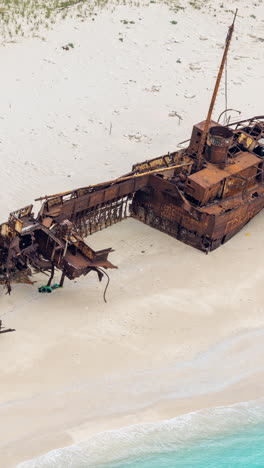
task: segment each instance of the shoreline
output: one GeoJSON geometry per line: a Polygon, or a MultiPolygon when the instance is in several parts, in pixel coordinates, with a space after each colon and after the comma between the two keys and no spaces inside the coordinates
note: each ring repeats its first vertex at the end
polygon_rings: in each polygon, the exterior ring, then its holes
{"type": "MultiPolygon", "coordinates": [[[[257,390],[252,393],[252,388],[248,391],[254,381],[255,386],[263,386],[263,376],[261,372],[251,380],[251,384],[246,384],[246,380],[226,390],[203,395],[195,398],[176,401],[164,401],[145,410],[134,414],[129,414],[118,417],[107,419],[103,418],[95,423],[97,427],[95,431],[92,423],[78,426],[59,435],[55,441],[47,436],[36,445],[31,453],[30,457],[25,459],[22,451],[16,465],[11,465],[23,468],[30,468],[32,462],[38,463],[33,466],[38,466],[39,457],[43,457],[48,459],[53,457],[53,452],[61,456],[63,451],[79,446],[81,451],[83,446],[87,448],[91,445],[90,455],[95,457],[91,464],[87,461],[87,468],[103,464],[112,460],[111,436],[115,437],[115,434],[131,431],[133,433],[145,426],[156,427],[160,424],[177,422],[178,418],[185,417],[189,419],[192,415],[196,415],[208,413],[212,410],[220,411],[235,407],[242,405],[251,406],[257,405],[264,410],[263,392],[257,390]],[[103,444],[100,451],[96,453],[95,446],[100,445],[101,441],[106,442],[106,448],[103,444]],[[247,395],[253,397],[249,400],[240,400],[247,395]],[[69,436],[72,438],[70,442],[69,436]]],[[[227,420],[225,426],[216,432],[220,435],[222,430],[230,430],[228,423],[234,424],[234,421],[227,420]]],[[[120,446],[120,451],[125,457],[127,448],[120,446]]],[[[263,414],[259,416],[260,420],[264,422],[263,414]]]]}
{"type": "Polygon", "coordinates": [[[34,432],[23,438],[24,428],[21,432],[20,437],[1,449],[2,458],[8,467],[45,454],[51,450],[78,444],[106,432],[124,429],[128,426],[147,423],[156,423],[192,412],[222,406],[228,406],[263,399],[263,367],[261,363],[263,352],[261,354],[264,329],[231,338],[228,348],[221,342],[218,346],[218,356],[215,356],[215,349],[211,350],[208,358],[208,352],[202,353],[198,358],[184,363],[179,362],[169,368],[149,369],[128,377],[124,375],[110,376],[102,381],[94,378],[92,389],[89,382],[68,388],[58,388],[51,392],[37,395],[29,401],[10,402],[5,419],[8,427],[12,428],[11,421],[26,410],[27,420],[34,432]],[[226,376],[219,371],[213,389],[204,391],[202,385],[212,385],[210,362],[210,358],[214,367],[219,367],[219,363],[227,359],[233,347],[232,360],[237,369],[230,368],[226,376]],[[248,353],[246,340],[254,340],[255,344],[252,354],[248,353]],[[55,413],[51,419],[51,414],[44,416],[48,408],[55,408],[55,413]],[[186,382],[194,388],[187,398],[186,382]],[[247,359],[242,368],[240,362],[247,352],[247,359]],[[162,382],[161,389],[154,383],[158,381],[162,382]],[[67,408],[66,414],[61,413],[61,408],[67,408]],[[40,422],[35,420],[36,410],[40,422]],[[194,394],[200,389],[201,394],[194,394]],[[239,370],[241,374],[234,374],[239,370]],[[247,373],[250,365],[250,374],[247,373]]]}

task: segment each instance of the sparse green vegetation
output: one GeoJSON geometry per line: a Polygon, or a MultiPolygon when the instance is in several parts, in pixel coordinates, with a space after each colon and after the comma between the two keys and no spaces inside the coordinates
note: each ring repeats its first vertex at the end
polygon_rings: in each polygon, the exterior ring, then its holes
{"type": "Polygon", "coordinates": [[[73,43],[69,43],[67,44],[63,46],[62,45],[62,49],[67,50],[67,51],[71,49],[69,48],[74,48],[74,44],[73,43]]]}
{"type": "MultiPolygon", "coordinates": [[[[190,4],[194,9],[201,10],[206,3],[206,0],[190,0],[189,2],[189,6],[190,4]]],[[[221,5],[220,6],[222,9],[221,5]]]]}
{"type": "Polygon", "coordinates": [[[189,1],[189,3],[193,8],[197,9],[201,9],[201,7],[199,3],[194,0],[190,0],[192,1],[189,1]]]}
{"type": "MultiPolygon", "coordinates": [[[[0,0],[0,33],[2,41],[16,40],[20,37],[34,36],[42,39],[48,29],[52,29],[58,20],[69,18],[77,18],[83,21],[88,17],[94,22],[96,13],[100,8],[107,7],[112,11],[119,5],[123,4],[137,6],[143,5],[147,6],[152,3],[156,3],[156,0],[43,0],[0,0]]],[[[175,13],[185,9],[182,5],[183,0],[161,0],[175,13]]],[[[189,0],[189,4],[196,9],[200,9],[206,5],[206,0],[189,0]]],[[[134,21],[122,20],[123,24],[127,25],[136,23],[134,21]]],[[[176,25],[177,21],[174,20],[170,23],[176,25]]]]}
{"type": "Polygon", "coordinates": [[[53,27],[57,20],[69,17],[79,17],[84,18],[89,17],[94,14],[96,9],[103,7],[108,4],[109,0],[68,0],[64,1],[60,0],[0,0],[0,33],[3,40],[7,40],[12,37],[17,38],[23,36],[35,36],[37,31],[48,29],[53,27]]]}
{"type": "Polygon", "coordinates": [[[133,21],[124,20],[120,20],[122,23],[126,25],[131,24],[135,24],[135,22],[133,21]]]}

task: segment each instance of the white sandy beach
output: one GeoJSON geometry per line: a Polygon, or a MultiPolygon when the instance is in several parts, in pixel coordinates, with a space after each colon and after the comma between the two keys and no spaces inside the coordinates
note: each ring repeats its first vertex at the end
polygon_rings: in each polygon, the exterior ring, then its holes
{"type": "MultiPolygon", "coordinates": [[[[264,390],[263,363],[264,312],[263,301],[264,267],[264,213],[260,212],[236,237],[208,256],[131,218],[86,239],[94,249],[114,247],[110,259],[119,268],[110,272],[111,279],[106,305],[102,298],[104,286],[92,274],[75,282],[66,281],[64,289],[40,296],[37,289],[47,278],[37,275],[35,286],[15,285],[11,296],[0,293],[0,318],[5,326],[15,328],[17,332],[0,335],[1,370],[0,377],[0,467],[7,468],[55,448],[73,444],[99,432],[137,423],[157,421],[198,409],[230,404],[262,398],[264,390]]],[[[0,128],[1,183],[0,222],[4,221],[10,212],[33,202],[36,197],[111,179],[129,171],[133,163],[176,150],[178,142],[189,139],[192,125],[205,119],[228,27],[232,20],[234,8],[239,8],[234,37],[228,60],[228,107],[242,111],[236,120],[263,114],[264,7],[262,2],[229,1],[227,6],[218,0],[199,10],[182,1],[186,9],[174,13],[165,5],[120,6],[113,10],[109,7],[99,12],[94,20],[67,19],[45,33],[46,41],[30,38],[1,45],[0,128]],[[66,52],[61,48],[70,41],[75,47],[66,52]],[[175,110],[183,119],[169,116],[175,110]]],[[[216,119],[225,106],[223,82],[214,113],[216,119]]],[[[35,202],[35,212],[41,206],[35,202]]]]}

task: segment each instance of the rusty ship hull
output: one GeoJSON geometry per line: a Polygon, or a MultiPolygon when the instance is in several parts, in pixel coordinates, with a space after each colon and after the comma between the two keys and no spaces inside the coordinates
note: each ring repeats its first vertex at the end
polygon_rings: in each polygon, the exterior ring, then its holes
{"type": "Polygon", "coordinates": [[[187,148],[150,160],[135,164],[129,173],[117,179],[99,184],[41,198],[43,203],[39,212],[35,218],[31,205],[12,213],[8,221],[0,226],[0,282],[5,285],[10,293],[12,282],[32,283],[28,273],[33,266],[34,271],[50,272],[49,285],[52,281],[55,268],[62,271],[61,287],[65,277],[73,279],[93,271],[101,278],[105,269],[115,267],[107,259],[111,247],[95,253],[84,240],[97,231],[108,227],[130,216],[166,233],[187,244],[207,253],[215,249],[235,235],[240,229],[264,207],[264,115],[225,126],[210,120],[207,138],[203,151],[201,163],[199,165],[198,150],[206,121],[194,125],[190,142],[187,148]]]}
{"type": "MultiPolygon", "coordinates": [[[[212,251],[230,239],[252,218],[264,207],[263,161],[264,157],[264,143],[263,138],[264,130],[263,115],[248,120],[236,123],[232,135],[231,145],[227,146],[222,155],[222,161],[216,163],[212,161],[219,148],[210,149],[200,170],[196,170],[199,135],[204,126],[205,121],[195,125],[190,143],[186,149],[136,164],[132,168],[130,173],[116,180],[49,197],[44,202],[39,219],[52,218],[53,222],[61,222],[69,218],[73,220],[77,230],[84,238],[129,216],[168,234],[185,243],[205,252],[212,251]]],[[[219,131],[229,131],[233,126],[223,126],[211,120],[210,127],[219,131]]]]}
{"type": "Polygon", "coordinates": [[[194,126],[189,146],[183,153],[191,158],[193,162],[184,175],[169,177],[164,181],[165,174],[158,180],[150,176],[150,187],[135,194],[131,209],[131,213],[133,217],[176,238],[185,243],[205,252],[212,251],[233,237],[251,219],[264,207],[263,161],[264,157],[264,116],[258,116],[248,120],[235,123],[229,126],[222,126],[214,121],[210,121],[208,138],[204,150],[202,167],[197,170],[197,153],[204,128],[206,122],[200,122],[194,126]],[[214,132],[216,135],[213,146],[209,132],[214,132]],[[177,186],[177,190],[172,190],[171,183],[177,186]]]}
{"type": "Polygon", "coordinates": [[[184,243],[207,253],[214,250],[225,243],[241,230],[246,224],[264,208],[264,186],[257,186],[248,193],[246,199],[238,197],[230,202],[230,199],[225,205],[210,207],[201,210],[193,207],[191,212],[183,206],[177,205],[174,200],[170,200],[171,197],[167,195],[160,197],[152,197],[143,192],[137,193],[131,208],[131,216],[142,222],[171,236],[179,240],[184,243]]]}

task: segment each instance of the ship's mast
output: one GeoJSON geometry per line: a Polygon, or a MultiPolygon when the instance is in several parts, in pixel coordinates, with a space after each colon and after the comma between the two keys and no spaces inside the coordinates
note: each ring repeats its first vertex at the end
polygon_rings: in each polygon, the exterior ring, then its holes
{"type": "Polygon", "coordinates": [[[223,55],[215,85],[210,104],[205,124],[204,129],[202,134],[198,151],[197,156],[197,168],[200,169],[202,165],[202,155],[204,148],[211,118],[217,95],[222,76],[227,57],[228,52],[232,37],[234,29],[234,25],[238,10],[236,9],[232,25],[229,28],[226,39],[226,43],[223,55]]]}

